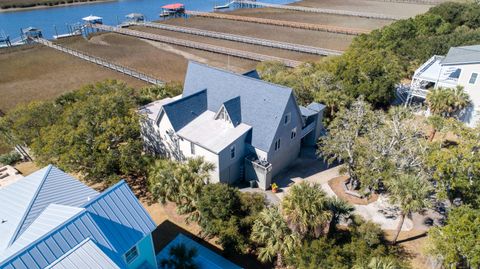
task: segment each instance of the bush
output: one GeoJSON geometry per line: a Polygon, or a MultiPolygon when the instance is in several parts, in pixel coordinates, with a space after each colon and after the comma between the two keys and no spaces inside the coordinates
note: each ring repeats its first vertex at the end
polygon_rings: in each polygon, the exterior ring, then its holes
{"type": "Polygon", "coordinates": [[[22,160],[22,158],[20,154],[15,151],[12,151],[12,152],[0,155],[0,164],[7,165],[11,165],[21,160],[22,160]]]}

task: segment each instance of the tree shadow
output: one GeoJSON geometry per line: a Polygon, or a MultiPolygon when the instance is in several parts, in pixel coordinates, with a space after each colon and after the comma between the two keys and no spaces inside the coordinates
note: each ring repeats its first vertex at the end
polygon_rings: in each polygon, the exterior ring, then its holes
{"type": "Polygon", "coordinates": [[[165,247],[181,233],[187,236],[194,241],[221,256],[244,268],[248,268],[269,269],[273,268],[273,264],[264,264],[258,261],[255,255],[251,254],[227,254],[222,250],[206,241],[196,235],[168,220],[164,220],[152,233],[152,238],[154,245],[155,254],[157,255],[165,247]]]}

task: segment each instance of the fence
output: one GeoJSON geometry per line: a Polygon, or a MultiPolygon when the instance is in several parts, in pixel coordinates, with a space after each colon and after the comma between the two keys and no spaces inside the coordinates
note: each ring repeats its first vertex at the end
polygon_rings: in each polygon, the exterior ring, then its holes
{"type": "Polygon", "coordinates": [[[82,59],[110,69],[121,73],[135,78],[152,84],[159,85],[165,84],[164,82],[140,72],[134,70],[120,65],[111,63],[101,58],[93,56],[68,48],[55,44],[52,42],[42,38],[37,38],[33,40],[33,41],[55,49],[82,59]]]}
{"type": "Polygon", "coordinates": [[[210,18],[223,19],[246,22],[255,23],[278,26],[294,28],[309,30],[326,32],[343,34],[350,35],[357,35],[369,33],[368,30],[349,28],[315,24],[287,21],[261,18],[233,15],[221,13],[216,13],[193,11],[185,11],[185,14],[193,16],[197,16],[210,18]]]}
{"type": "Polygon", "coordinates": [[[302,62],[297,61],[278,57],[260,54],[212,45],[198,42],[181,39],[154,34],[128,29],[120,28],[112,26],[96,24],[91,25],[91,27],[102,30],[121,34],[149,40],[157,41],[170,44],[201,50],[233,56],[241,58],[253,60],[258,61],[277,61],[282,63],[289,67],[295,67],[301,64],[302,62]]]}
{"type": "Polygon", "coordinates": [[[130,24],[144,26],[154,28],[171,31],[184,33],[208,37],[233,41],[269,47],[293,51],[298,52],[314,54],[325,56],[334,55],[340,55],[343,53],[340,51],[332,50],[290,43],[271,40],[257,38],[225,33],[217,32],[186,27],[163,24],[147,22],[142,23],[132,23],[130,24]]]}
{"type": "Polygon", "coordinates": [[[345,10],[338,10],[319,8],[296,6],[287,5],[273,4],[260,2],[244,0],[236,0],[235,2],[238,4],[243,5],[258,6],[289,10],[306,12],[319,13],[338,15],[350,16],[366,18],[374,19],[391,20],[398,20],[402,18],[382,14],[362,12],[349,11],[345,10]]]}

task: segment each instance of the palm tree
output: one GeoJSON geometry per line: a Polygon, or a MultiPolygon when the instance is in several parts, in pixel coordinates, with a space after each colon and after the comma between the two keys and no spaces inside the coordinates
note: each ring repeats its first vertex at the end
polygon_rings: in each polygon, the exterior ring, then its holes
{"type": "Polygon", "coordinates": [[[331,221],[332,214],[328,205],[328,200],[324,191],[322,190],[320,185],[315,183],[311,184],[305,181],[304,181],[299,184],[292,186],[282,202],[282,211],[287,220],[290,228],[294,231],[299,233],[303,237],[308,234],[318,237],[325,229],[326,225],[331,221]]]}
{"type": "Polygon", "coordinates": [[[367,265],[355,266],[354,265],[354,269],[399,269],[401,268],[395,260],[389,257],[374,257],[373,256],[367,265]]]}
{"type": "Polygon", "coordinates": [[[354,210],[354,207],[346,202],[346,201],[336,198],[329,198],[327,203],[328,207],[332,214],[332,216],[329,225],[328,233],[331,235],[335,230],[337,225],[342,217],[349,217],[354,210]]]}
{"type": "Polygon", "coordinates": [[[158,199],[162,204],[168,201],[176,203],[178,214],[188,214],[187,221],[198,221],[200,216],[197,210],[196,205],[203,188],[209,181],[210,173],[214,168],[213,163],[205,162],[203,158],[190,159],[183,163],[167,160],[157,160],[149,171],[149,181],[150,187],[155,199],[158,199]]]}
{"type": "Polygon", "coordinates": [[[252,241],[263,245],[257,249],[258,253],[258,259],[263,262],[272,261],[276,255],[276,263],[278,268],[281,268],[284,264],[283,257],[291,254],[294,250],[294,249],[300,245],[300,240],[298,234],[291,231],[277,207],[273,206],[264,209],[263,211],[259,213],[258,218],[256,219],[252,228],[251,237],[252,241]]]}
{"type": "Polygon", "coordinates": [[[197,255],[197,249],[193,248],[188,248],[185,244],[181,243],[180,244],[173,246],[169,249],[169,253],[170,257],[167,259],[163,259],[159,262],[160,268],[183,269],[198,269],[199,265],[195,263],[194,259],[197,255]]]}
{"type": "Polygon", "coordinates": [[[389,199],[391,203],[397,205],[400,209],[400,217],[396,233],[393,242],[395,245],[403,225],[406,216],[410,216],[412,213],[419,212],[431,206],[431,202],[429,198],[433,189],[429,182],[422,177],[417,175],[404,174],[397,179],[389,181],[388,185],[389,199]]]}
{"type": "Polygon", "coordinates": [[[442,88],[442,87],[429,91],[426,98],[426,102],[431,113],[433,115],[441,116],[445,118],[457,117],[459,113],[470,105],[471,101],[468,94],[464,90],[463,86],[458,86],[455,88],[442,88]]]}
{"type": "Polygon", "coordinates": [[[148,182],[153,195],[160,203],[164,204],[169,201],[177,202],[179,197],[179,186],[180,182],[178,180],[174,175],[174,173],[178,165],[177,163],[172,161],[166,160],[157,160],[150,169],[148,173],[148,182]]]}

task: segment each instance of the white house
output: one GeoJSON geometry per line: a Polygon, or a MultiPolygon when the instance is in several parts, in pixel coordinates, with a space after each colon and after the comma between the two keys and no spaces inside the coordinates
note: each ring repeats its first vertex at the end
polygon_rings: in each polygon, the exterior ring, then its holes
{"type": "Polygon", "coordinates": [[[314,145],[323,131],[322,121],[324,105],[313,103],[306,107],[297,105],[292,89],[263,81],[253,76],[257,72],[241,75],[190,61],[185,79],[183,95],[172,98],[168,98],[154,102],[142,108],[141,112],[147,115],[147,121],[143,124],[142,132],[147,150],[177,160],[184,160],[191,157],[203,156],[205,160],[214,164],[216,168],[211,177],[213,182],[233,183],[238,180],[256,180],[262,189],[269,188],[272,178],[294,161],[298,156],[302,145],[314,145]]]}
{"type": "Polygon", "coordinates": [[[414,97],[422,99],[425,99],[429,90],[440,87],[454,88],[458,85],[464,87],[464,89],[469,95],[473,105],[467,109],[461,119],[470,126],[477,124],[480,119],[480,80],[479,76],[480,72],[480,45],[473,46],[452,47],[446,56],[434,56],[416,70],[413,77],[407,102],[408,104],[414,97]]]}

